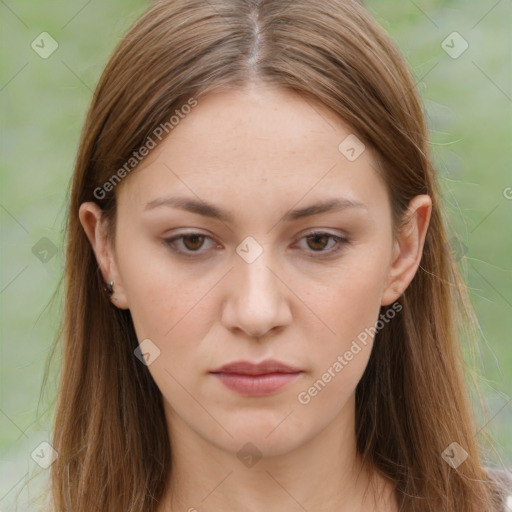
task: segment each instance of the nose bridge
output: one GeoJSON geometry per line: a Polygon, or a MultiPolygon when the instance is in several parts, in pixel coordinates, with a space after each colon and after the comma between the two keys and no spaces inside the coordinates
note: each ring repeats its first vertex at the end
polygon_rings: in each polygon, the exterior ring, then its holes
{"type": "Polygon", "coordinates": [[[238,246],[234,273],[232,277],[235,281],[232,294],[228,302],[227,310],[224,315],[225,321],[231,327],[236,327],[253,336],[261,336],[271,329],[289,323],[291,319],[291,314],[283,286],[270,269],[276,266],[274,263],[271,250],[263,247],[253,239],[244,241],[238,246]]]}
{"type": "Polygon", "coordinates": [[[247,288],[251,295],[255,292],[257,293],[272,293],[272,287],[275,285],[272,273],[269,269],[274,265],[274,261],[270,238],[263,240],[263,236],[258,236],[259,241],[252,236],[248,236],[236,247],[237,259],[236,263],[238,276],[247,288]]]}
{"type": "Polygon", "coordinates": [[[254,261],[251,264],[243,261],[240,264],[240,270],[241,286],[243,294],[248,301],[263,299],[267,301],[276,299],[276,296],[279,292],[275,276],[268,268],[272,268],[272,263],[270,260],[270,251],[266,251],[254,261]]]}

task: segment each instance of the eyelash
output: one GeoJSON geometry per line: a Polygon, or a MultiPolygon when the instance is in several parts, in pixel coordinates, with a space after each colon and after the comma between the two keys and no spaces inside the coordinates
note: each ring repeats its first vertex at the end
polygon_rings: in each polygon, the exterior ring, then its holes
{"type": "MultiPolygon", "coordinates": [[[[346,245],[351,242],[348,238],[321,231],[313,231],[296,240],[298,241],[319,236],[326,236],[336,242],[335,248],[329,250],[309,251],[309,257],[318,258],[331,256],[339,252],[346,245]]],[[[186,249],[187,250],[176,249],[174,245],[176,241],[181,240],[187,237],[192,237],[197,236],[212,240],[210,237],[201,233],[193,232],[178,235],[164,240],[165,245],[169,247],[172,251],[185,257],[192,258],[197,257],[207,251],[201,251],[202,247],[198,250],[194,251],[186,249]]]]}

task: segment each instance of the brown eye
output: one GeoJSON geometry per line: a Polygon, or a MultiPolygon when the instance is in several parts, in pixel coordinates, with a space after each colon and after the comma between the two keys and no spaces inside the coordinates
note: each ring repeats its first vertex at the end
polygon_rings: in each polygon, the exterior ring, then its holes
{"type": "Polygon", "coordinates": [[[182,236],[183,244],[188,250],[194,251],[200,249],[204,243],[205,236],[201,235],[191,234],[193,235],[184,235],[182,236]]]}
{"type": "Polygon", "coordinates": [[[346,237],[338,236],[328,232],[318,231],[316,232],[311,232],[301,238],[298,245],[304,251],[311,257],[319,258],[325,256],[325,257],[333,255],[341,251],[346,245],[350,244],[350,240],[346,237]]]}
{"type": "Polygon", "coordinates": [[[163,242],[174,252],[185,257],[197,257],[205,255],[211,249],[215,248],[215,244],[209,236],[199,233],[184,233],[168,239],[164,239],[163,242]]]}
{"type": "Polygon", "coordinates": [[[322,251],[327,245],[329,241],[334,236],[325,234],[315,234],[310,236],[306,237],[309,248],[315,251],[322,251]]]}

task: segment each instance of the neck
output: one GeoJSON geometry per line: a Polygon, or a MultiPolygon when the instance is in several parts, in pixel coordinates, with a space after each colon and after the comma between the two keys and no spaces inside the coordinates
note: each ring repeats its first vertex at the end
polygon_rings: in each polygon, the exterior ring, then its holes
{"type": "Polygon", "coordinates": [[[233,451],[228,451],[205,440],[192,431],[170,410],[166,409],[171,438],[172,454],[172,469],[170,481],[159,512],[193,511],[210,512],[221,510],[243,510],[249,512],[275,512],[286,510],[325,512],[397,511],[393,488],[390,483],[365,467],[357,451],[354,424],[355,400],[350,400],[344,410],[324,430],[296,448],[283,454],[262,457],[259,461],[247,459],[245,465],[233,451]]]}

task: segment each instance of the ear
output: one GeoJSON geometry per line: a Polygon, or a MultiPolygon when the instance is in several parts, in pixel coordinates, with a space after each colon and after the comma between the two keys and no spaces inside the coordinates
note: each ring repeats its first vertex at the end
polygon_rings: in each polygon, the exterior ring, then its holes
{"type": "Polygon", "coordinates": [[[127,299],[123,287],[121,277],[119,273],[115,257],[115,253],[113,241],[107,235],[106,222],[101,209],[95,202],[83,202],[79,209],[79,219],[95,254],[97,262],[105,282],[114,281],[113,290],[114,292],[111,297],[112,302],[121,309],[128,309],[127,299]]]}
{"type": "Polygon", "coordinates": [[[396,301],[403,293],[412,280],[418,268],[422,256],[425,239],[430,220],[432,208],[432,201],[429,195],[417,195],[410,202],[405,216],[405,221],[398,234],[393,246],[392,262],[390,267],[387,281],[382,295],[381,306],[387,306],[396,301]]]}

